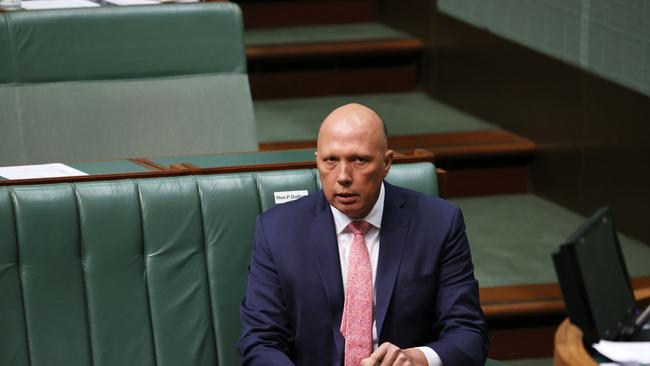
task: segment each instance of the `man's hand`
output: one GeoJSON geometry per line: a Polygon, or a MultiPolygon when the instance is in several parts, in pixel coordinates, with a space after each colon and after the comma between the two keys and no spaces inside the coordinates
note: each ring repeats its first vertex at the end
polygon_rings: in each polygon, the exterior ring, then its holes
{"type": "Polygon", "coordinates": [[[428,366],[427,360],[423,352],[415,348],[401,349],[394,345],[388,342],[385,342],[374,352],[367,358],[362,360],[361,366],[428,366]]]}

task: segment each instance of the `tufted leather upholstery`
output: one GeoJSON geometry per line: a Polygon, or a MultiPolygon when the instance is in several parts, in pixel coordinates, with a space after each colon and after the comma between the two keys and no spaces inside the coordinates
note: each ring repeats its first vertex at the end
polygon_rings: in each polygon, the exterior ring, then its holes
{"type": "MultiPolygon", "coordinates": [[[[239,361],[235,345],[240,332],[239,305],[244,292],[256,215],[274,205],[273,192],[296,190],[316,191],[318,187],[317,171],[299,170],[174,177],[31,186],[0,187],[0,330],[0,365],[66,365],[238,365],[239,361]]],[[[429,163],[395,164],[386,180],[407,185],[429,194],[437,195],[435,167],[429,163]]]]}

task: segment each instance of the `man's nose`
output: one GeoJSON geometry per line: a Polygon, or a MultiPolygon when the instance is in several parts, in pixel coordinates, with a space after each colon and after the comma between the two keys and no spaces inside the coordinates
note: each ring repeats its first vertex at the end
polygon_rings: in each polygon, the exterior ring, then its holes
{"type": "Polygon", "coordinates": [[[348,186],[350,185],[352,181],[351,170],[351,165],[345,162],[340,162],[339,165],[339,170],[337,176],[337,183],[340,185],[344,186],[348,186]]]}

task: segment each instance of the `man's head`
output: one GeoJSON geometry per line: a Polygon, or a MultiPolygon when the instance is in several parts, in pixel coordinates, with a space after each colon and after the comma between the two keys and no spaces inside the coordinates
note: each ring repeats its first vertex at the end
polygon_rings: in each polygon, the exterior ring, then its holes
{"type": "Polygon", "coordinates": [[[380,117],[374,111],[360,104],[347,104],[333,111],[322,123],[319,131],[316,158],[324,193],[330,204],[349,217],[356,219],[366,216],[370,211],[378,198],[382,181],[389,171],[392,162],[393,152],[387,149],[387,139],[384,124],[380,117]]]}

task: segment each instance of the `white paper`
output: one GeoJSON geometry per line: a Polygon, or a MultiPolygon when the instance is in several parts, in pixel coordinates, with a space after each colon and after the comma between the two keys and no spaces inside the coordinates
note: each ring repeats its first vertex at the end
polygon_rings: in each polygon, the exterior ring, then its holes
{"type": "Polygon", "coordinates": [[[17,166],[0,167],[0,176],[11,180],[20,179],[45,178],[59,177],[78,176],[88,175],[88,174],[61,163],[53,163],[51,164],[29,165],[17,166]]]}
{"type": "Polygon", "coordinates": [[[116,5],[122,6],[137,5],[150,5],[159,4],[160,2],[161,1],[147,0],[106,0],[106,1],[116,5]]]}
{"type": "Polygon", "coordinates": [[[276,204],[280,204],[292,201],[297,199],[308,195],[308,191],[306,190],[298,190],[294,191],[290,191],[274,192],[274,196],[275,202],[276,204]]]}
{"type": "Polygon", "coordinates": [[[631,363],[650,364],[650,342],[616,342],[601,340],[592,346],[600,353],[615,362],[622,363],[631,363]]]}
{"type": "Polygon", "coordinates": [[[99,7],[100,5],[96,3],[90,1],[84,0],[24,0],[21,5],[23,9],[29,10],[50,9],[70,8],[93,7],[99,7]]]}
{"type": "Polygon", "coordinates": [[[0,10],[9,10],[20,9],[21,1],[19,0],[0,0],[0,10]]]}

